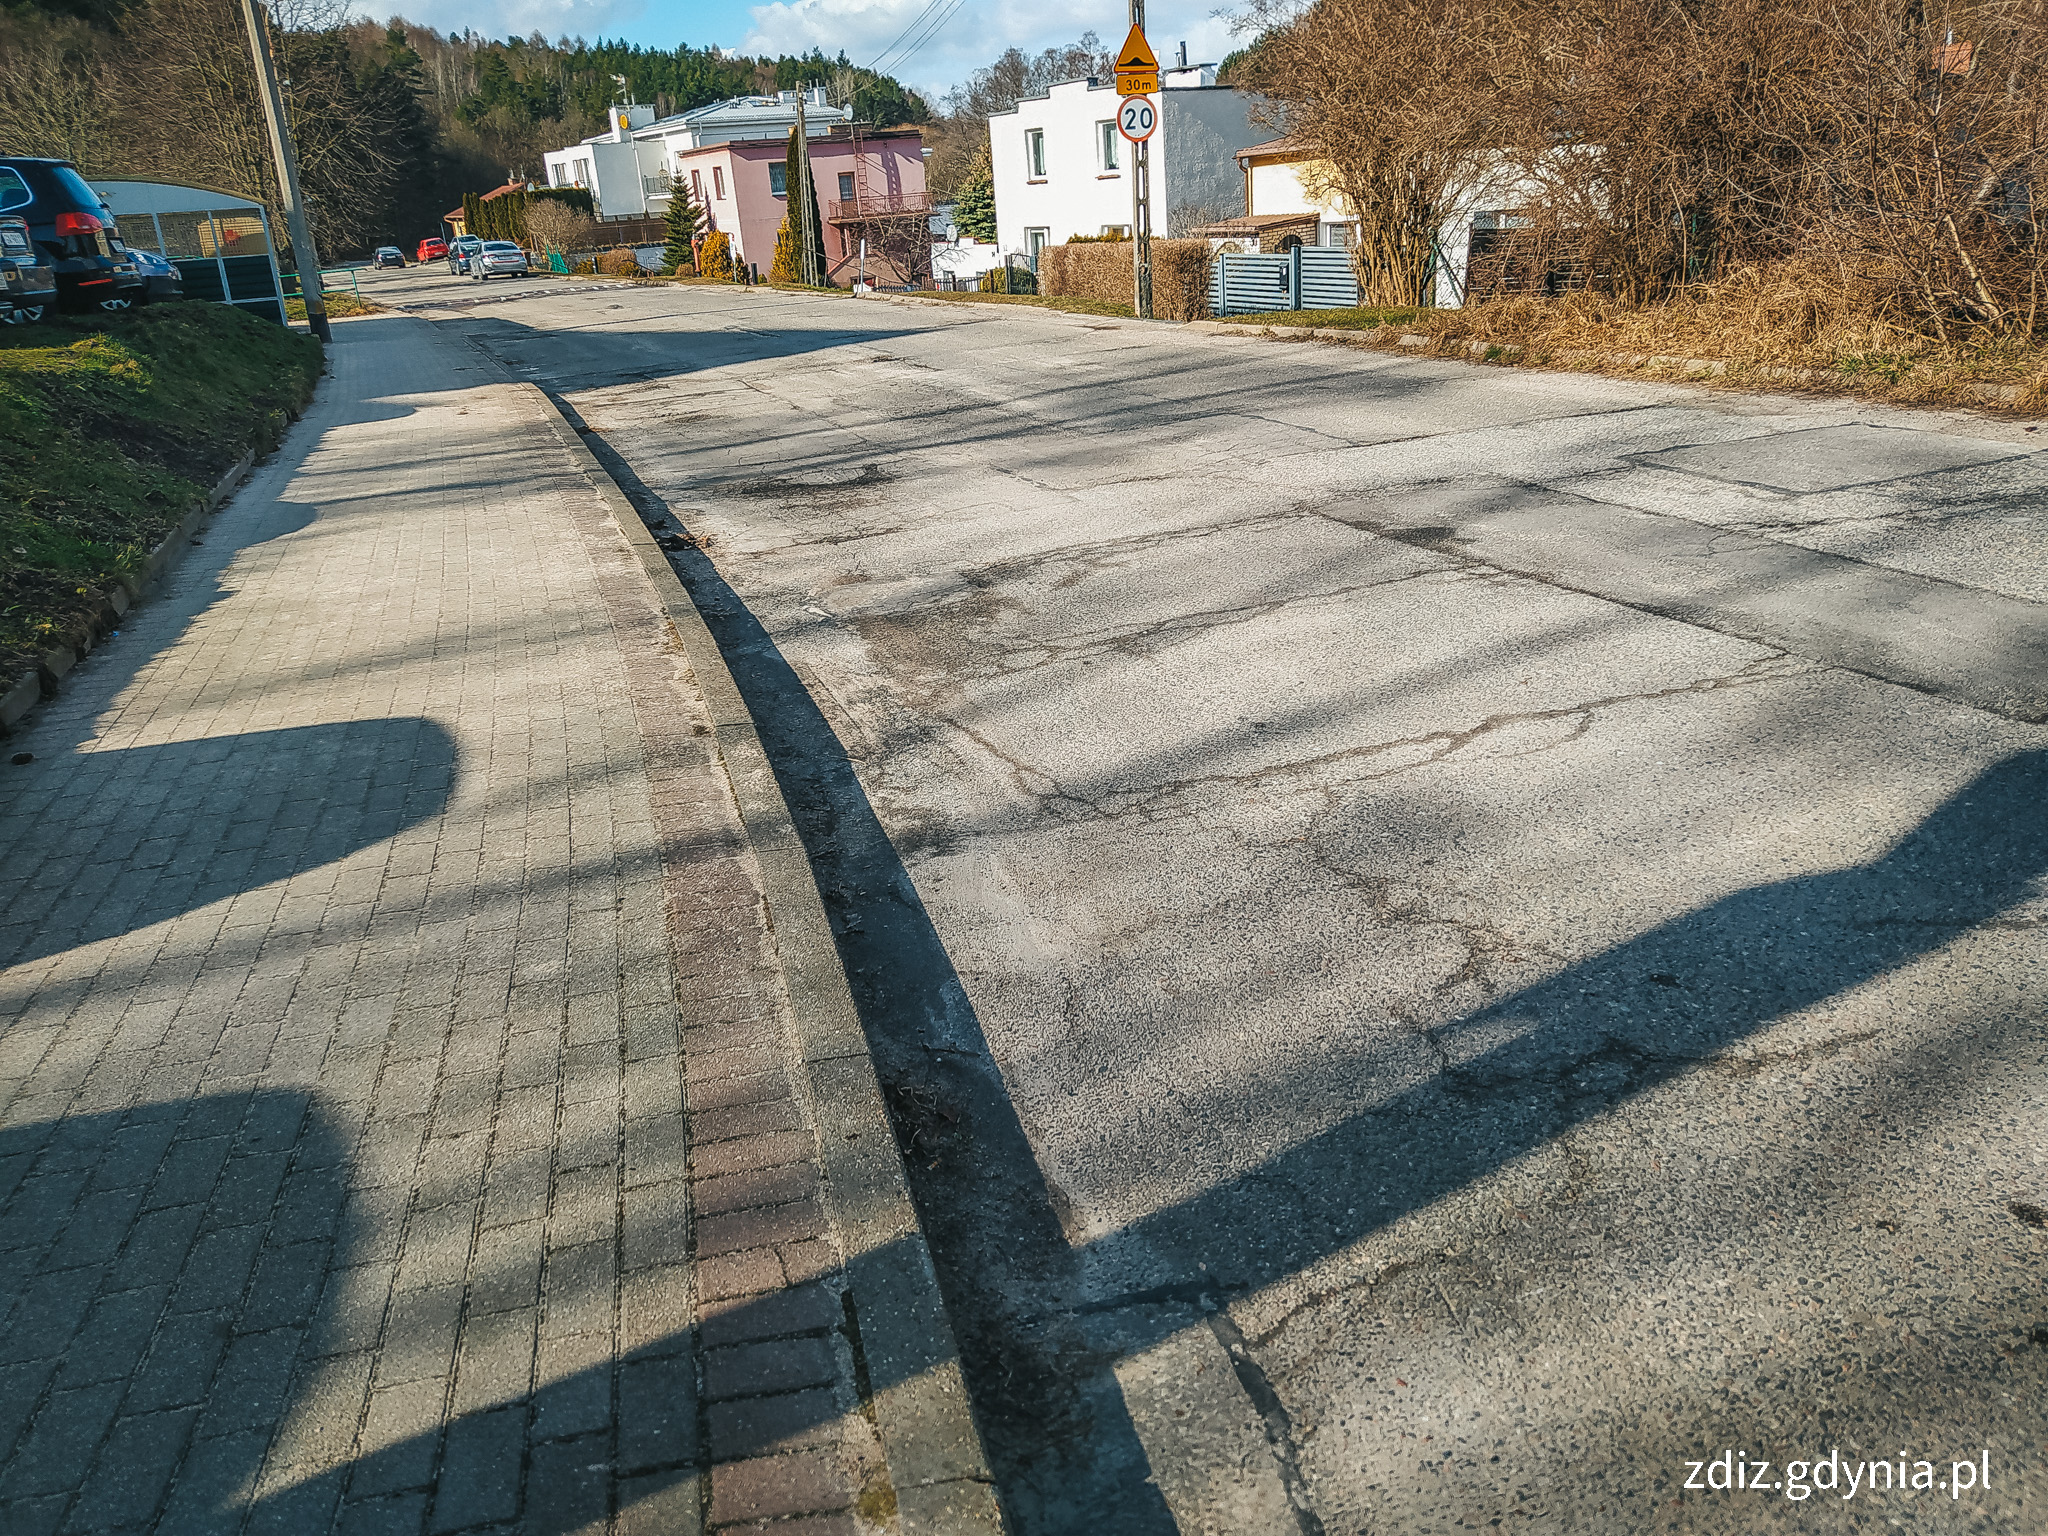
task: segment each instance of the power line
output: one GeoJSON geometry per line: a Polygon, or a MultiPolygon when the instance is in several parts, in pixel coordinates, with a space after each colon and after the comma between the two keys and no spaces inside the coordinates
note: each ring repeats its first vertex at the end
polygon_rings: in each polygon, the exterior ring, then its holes
{"type": "Polygon", "coordinates": [[[931,0],[888,47],[884,49],[868,67],[869,73],[879,73],[887,60],[890,71],[899,69],[952,19],[965,4],[965,0],[931,0]]]}

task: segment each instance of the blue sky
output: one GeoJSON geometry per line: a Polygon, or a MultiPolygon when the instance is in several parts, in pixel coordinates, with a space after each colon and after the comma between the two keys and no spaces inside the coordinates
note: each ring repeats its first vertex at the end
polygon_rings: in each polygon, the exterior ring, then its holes
{"type": "MultiPolygon", "coordinates": [[[[446,32],[470,27],[489,35],[604,36],[652,46],[716,45],[746,53],[803,52],[816,45],[865,65],[888,49],[926,8],[927,0],[776,0],[754,5],[715,5],[689,0],[679,4],[653,0],[413,0],[402,8],[411,20],[446,32]]],[[[1129,26],[1125,6],[1049,0],[1023,7],[1000,0],[958,0],[958,9],[930,41],[890,73],[931,95],[944,90],[1013,44],[1033,53],[1093,29],[1112,47],[1129,26]]],[[[1233,44],[1228,21],[1216,12],[1220,0],[1147,1],[1148,35],[1164,59],[1186,38],[1191,61],[1217,62],[1233,44]]]]}

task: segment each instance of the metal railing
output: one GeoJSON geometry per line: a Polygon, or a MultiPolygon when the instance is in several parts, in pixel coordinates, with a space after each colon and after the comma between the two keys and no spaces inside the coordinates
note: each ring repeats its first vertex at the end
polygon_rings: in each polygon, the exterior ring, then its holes
{"type": "MultiPolygon", "coordinates": [[[[319,272],[322,292],[338,292],[345,289],[360,298],[360,290],[357,269],[324,269],[319,272]]],[[[296,271],[280,271],[281,290],[286,298],[300,297],[300,287],[296,271]]]]}
{"type": "Polygon", "coordinates": [[[643,196],[672,195],[674,188],[674,177],[669,173],[664,172],[654,175],[642,175],[643,196]]]}
{"type": "Polygon", "coordinates": [[[827,220],[831,222],[852,222],[865,219],[931,215],[932,205],[928,192],[855,195],[852,199],[834,200],[828,204],[827,220]]]}

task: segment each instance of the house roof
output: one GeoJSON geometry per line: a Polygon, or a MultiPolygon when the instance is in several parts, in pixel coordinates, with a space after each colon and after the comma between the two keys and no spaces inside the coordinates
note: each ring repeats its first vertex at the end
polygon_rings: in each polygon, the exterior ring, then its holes
{"type": "MultiPolygon", "coordinates": [[[[479,202],[487,202],[510,193],[532,191],[533,183],[529,180],[515,180],[479,195],[479,202]]],[[[463,221],[466,216],[466,204],[460,204],[442,216],[443,221],[463,221]]]]}
{"type": "Polygon", "coordinates": [[[1284,137],[1244,148],[1235,152],[1235,158],[1241,162],[1251,158],[1268,159],[1302,159],[1314,157],[1316,152],[1309,146],[1295,139],[1284,137]]]}
{"type": "Polygon", "coordinates": [[[1313,211],[1283,214],[1237,216],[1213,222],[1191,231],[1191,236],[1199,238],[1227,238],[1257,234],[1268,229],[1295,224],[1312,226],[1318,222],[1320,216],[1313,211]]]}

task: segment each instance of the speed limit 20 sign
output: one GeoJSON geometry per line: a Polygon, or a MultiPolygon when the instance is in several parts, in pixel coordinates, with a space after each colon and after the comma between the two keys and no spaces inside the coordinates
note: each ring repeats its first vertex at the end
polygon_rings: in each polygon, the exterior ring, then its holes
{"type": "Polygon", "coordinates": [[[1157,110],[1151,99],[1145,96],[1128,96],[1121,99],[1117,117],[1118,132],[1127,140],[1135,143],[1145,141],[1151,137],[1157,126],[1157,110]]]}

